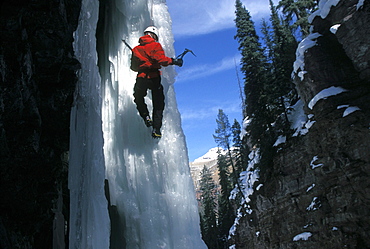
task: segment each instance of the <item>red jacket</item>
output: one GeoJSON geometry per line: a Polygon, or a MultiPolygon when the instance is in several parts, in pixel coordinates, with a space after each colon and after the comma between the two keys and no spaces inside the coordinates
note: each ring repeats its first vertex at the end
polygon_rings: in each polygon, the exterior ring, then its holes
{"type": "Polygon", "coordinates": [[[158,69],[162,66],[167,66],[172,64],[172,58],[166,57],[162,47],[160,43],[156,42],[150,35],[144,35],[139,40],[140,45],[136,46],[132,51],[133,52],[133,56],[137,57],[138,61],[138,70],[137,68],[138,73],[137,77],[152,78],[159,77],[160,74],[158,69]]]}

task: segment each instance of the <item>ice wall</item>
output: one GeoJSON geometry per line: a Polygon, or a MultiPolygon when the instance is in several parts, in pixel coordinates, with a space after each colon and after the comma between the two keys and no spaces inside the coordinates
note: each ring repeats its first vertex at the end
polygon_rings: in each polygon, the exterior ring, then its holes
{"type": "MultiPolygon", "coordinates": [[[[191,249],[206,248],[200,237],[199,218],[193,185],[188,164],[187,150],[173,87],[175,72],[172,65],[162,70],[162,83],[165,89],[166,105],[162,130],[163,137],[159,140],[151,139],[151,130],[145,126],[138,114],[133,101],[133,90],[136,74],[129,69],[130,50],[126,48],[120,39],[126,39],[132,46],[136,46],[145,26],[154,25],[159,28],[159,39],[168,57],[175,56],[171,26],[171,19],[164,0],[122,0],[100,1],[99,21],[97,20],[99,4],[98,0],[84,0],[79,27],[76,33],[75,51],[82,64],[81,78],[72,115],[71,128],[71,153],[70,174],[71,204],[71,219],[70,248],[131,248],[149,249],[162,248],[191,249]],[[109,223],[107,202],[104,198],[104,172],[109,186],[111,236],[109,241],[109,223]]],[[[146,102],[151,103],[149,93],[146,102]]]]}
{"type": "Polygon", "coordinates": [[[109,248],[109,237],[110,225],[107,207],[107,202],[104,192],[104,187],[105,171],[103,149],[103,139],[101,113],[101,83],[97,66],[97,60],[95,32],[98,18],[98,1],[84,0],[82,6],[78,28],[75,33],[75,41],[73,45],[77,59],[81,62],[81,69],[79,72],[79,80],[75,93],[75,98],[71,113],[70,136],[70,148],[69,173],[68,186],[70,190],[70,223],[69,248],[100,249],[109,248]]]}

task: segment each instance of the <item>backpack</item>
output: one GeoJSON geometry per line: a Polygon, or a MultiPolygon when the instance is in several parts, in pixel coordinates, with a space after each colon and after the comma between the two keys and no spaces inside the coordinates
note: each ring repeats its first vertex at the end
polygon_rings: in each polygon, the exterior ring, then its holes
{"type": "Polygon", "coordinates": [[[136,72],[142,71],[142,69],[149,68],[151,65],[150,58],[146,53],[145,51],[141,51],[145,54],[141,54],[139,51],[138,47],[141,47],[139,46],[138,46],[133,49],[132,50],[131,62],[130,69],[136,72]]]}
{"type": "Polygon", "coordinates": [[[134,53],[132,53],[130,61],[131,62],[130,67],[131,70],[135,72],[138,72],[139,71],[139,67],[142,62],[140,60],[134,53]]]}

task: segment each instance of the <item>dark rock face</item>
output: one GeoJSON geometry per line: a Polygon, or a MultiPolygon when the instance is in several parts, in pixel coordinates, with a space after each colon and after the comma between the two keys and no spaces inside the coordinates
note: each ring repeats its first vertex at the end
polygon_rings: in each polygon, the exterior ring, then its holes
{"type": "MultiPolygon", "coordinates": [[[[0,142],[1,204],[0,224],[1,248],[52,248],[52,243],[53,201],[57,199],[57,189],[63,189],[64,200],[68,201],[67,183],[67,162],[66,155],[69,145],[69,118],[75,85],[77,81],[76,71],[79,67],[79,62],[75,60],[72,46],[73,38],[73,32],[77,27],[80,8],[80,0],[55,0],[51,1],[33,0],[6,0],[1,3],[0,25],[1,29],[0,68],[0,142]]],[[[68,210],[68,202],[65,202],[66,207],[68,210]]]]}
{"type": "Polygon", "coordinates": [[[246,214],[241,218],[235,235],[232,239],[238,249],[243,248],[370,248],[370,87],[369,66],[370,60],[370,26],[368,25],[370,16],[370,3],[366,0],[362,9],[356,10],[357,0],[341,0],[330,12],[324,20],[317,16],[313,22],[313,31],[323,35],[317,39],[317,45],[307,50],[305,56],[305,67],[306,73],[303,82],[299,77],[295,78],[298,92],[306,105],[320,91],[331,86],[339,86],[347,90],[347,92],[321,100],[312,109],[306,108],[307,114],[313,114],[315,122],[306,136],[291,138],[281,149],[274,158],[274,166],[268,173],[267,179],[262,179],[264,186],[251,197],[252,214],[246,214]],[[360,109],[344,117],[344,108],[337,108],[342,105],[356,106],[360,109]],[[329,28],[335,24],[341,24],[336,34],[330,33],[329,28]],[[298,235],[306,236],[307,240],[299,239],[298,235]]]}

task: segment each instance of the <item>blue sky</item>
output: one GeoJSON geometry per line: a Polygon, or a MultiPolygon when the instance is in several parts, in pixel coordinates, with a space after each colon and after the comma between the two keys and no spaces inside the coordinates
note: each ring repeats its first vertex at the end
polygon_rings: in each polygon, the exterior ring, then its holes
{"type": "MultiPolygon", "coordinates": [[[[217,128],[216,121],[218,110],[222,109],[228,117],[231,126],[235,119],[242,125],[242,111],[238,75],[243,84],[243,75],[239,72],[240,56],[238,49],[238,43],[233,39],[236,33],[235,22],[235,0],[166,0],[172,20],[172,27],[175,40],[175,48],[177,55],[187,48],[193,50],[196,55],[187,54],[184,58],[184,64],[182,68],[177,68],[177,76],[175,85],[178,107],[181,114],[183,128],[186,138],[190,162],[203,155],[210,149],[217,146],[212,136],[217,128]]],[[[268,0],[244,0],[243,3],[250,12],[257,26],[263,18],[268,19],[269,15],[268,0]]]]}

